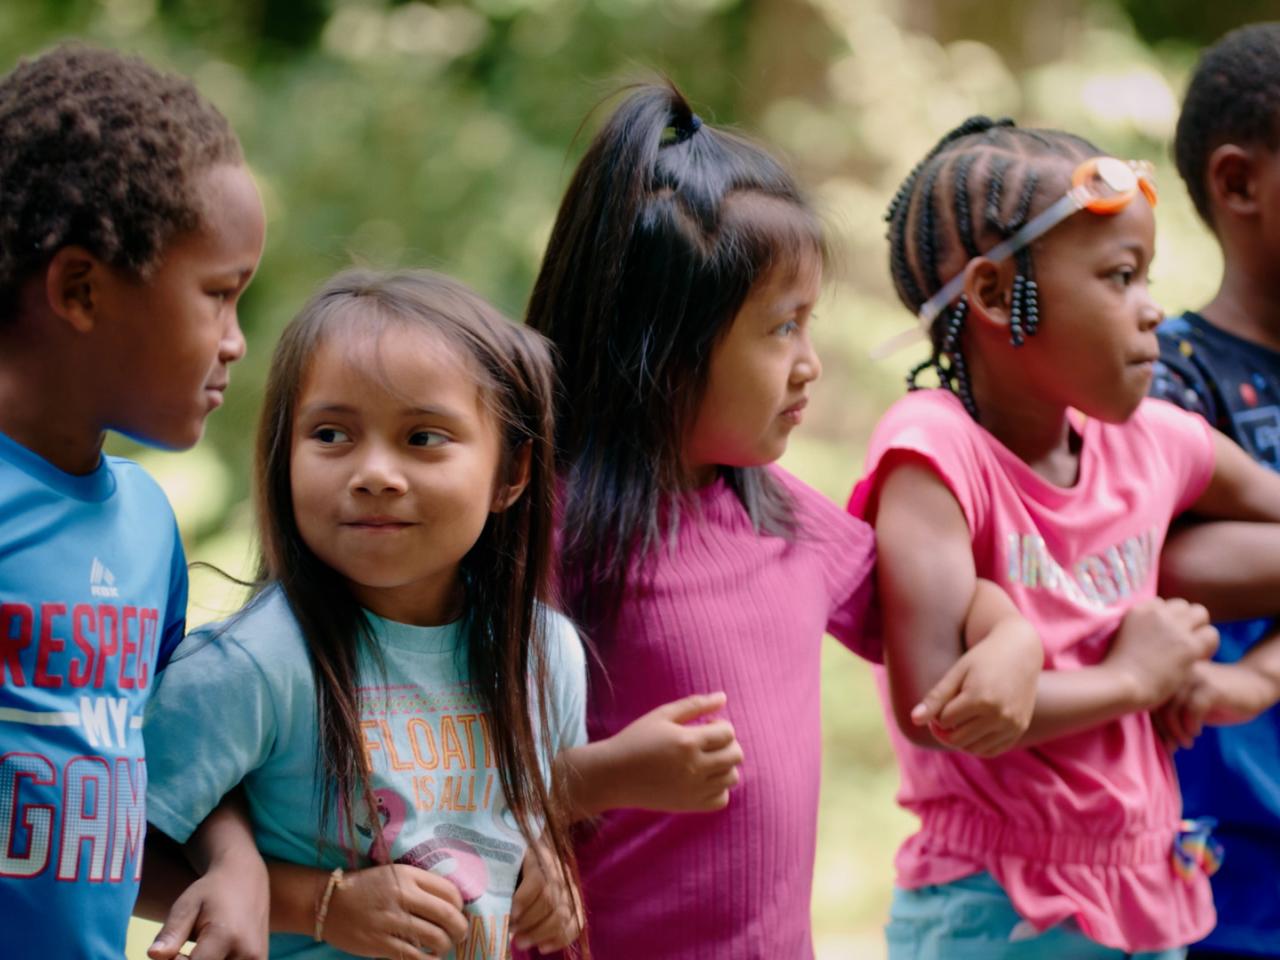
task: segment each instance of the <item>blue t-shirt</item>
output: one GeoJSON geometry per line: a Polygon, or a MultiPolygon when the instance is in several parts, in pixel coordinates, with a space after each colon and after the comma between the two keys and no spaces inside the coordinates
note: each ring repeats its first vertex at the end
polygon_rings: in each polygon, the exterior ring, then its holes
{"type": "MultiPolygon", "coordinates": [[[[386,673],[362,650],[360,666],[361,723],[377,809],[355,815],[355,836],[346,836],[344,815],[335,811],[322,838],[314,677],[304,640],[282,591],[272,587],[232,620],[193,631],[176,652],[150,705],[145,731],[149,763],[148,812],[153,825],[183,842],[228,791],[243,781],[258,846],[265,857],[326,869],[361,867],[388,861],[413,864],[449,877],[459,887],[471,925],[467,941],[453,954],[460,960],[507,957],[509,907],[526,846],[503,798],[488,717],[469,682],[461,626],[415,627],[367,615],[386,673]]],[[[543,745],[544,762],[559,750],[585,742],[585,657],[578,637],[565,617],[547,614],[550,661],[552,743],[543,745]]],[[[349,955],[304,936],[274,934],[270,946],[271,957],[335,958],[349,955]]]]}
{"type": "MultiPolygon", "coordinates": [[[[1219,823],[1216,834],[1226,848],[1222,869],[1211,879],[1220,922],[1202,945],[1216,949],[1260,956],[1280,956],[1280,708],[1274,707],[1249,724],[1206,728],[1190,751],[1177,751],[1176,760],[1187,816],[1215,816],[1219,823]]],[[[1166,321],[1158,330],[1162,357],[1150,392],[1202,415],[1262,464],[1280,471],[1280,355],[1215,327],[1198,314],[1190,313],[1166,321]]],[[[1266,631],[1271,621],[1259,620],[1218,625],[1221,639],[1217,661],[1237,662],[1266,631]]]]}
{"type": "Polygon", "coordinates": [[[129,918],[138,892],[145,824],[146,773],[141,729],[145,705],[159,672],[183,634],[187,585],[184,557],[171,508],[159,487],[136,463],[106,456],[88,476],[68,475],[4,435],[0,435],[0,738],[0,956],[46,960],[118,960],[123,955],[129,918]]]}

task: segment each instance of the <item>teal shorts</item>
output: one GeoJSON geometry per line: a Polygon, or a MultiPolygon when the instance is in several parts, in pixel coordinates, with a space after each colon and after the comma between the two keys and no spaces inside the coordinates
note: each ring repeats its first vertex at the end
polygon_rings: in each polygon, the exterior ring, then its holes
{"type": "Polygon", "coordinates": [[[889,960],[1124,960],[1184,960],[1185,947],[1150,953],[1130,954],[1098,944],[1084,936],[1073,924],[1061,924],[1038,934],[1018,915],[1004,891],[989,873],[984,872],[942,885],[928,886],[914,890],[895,889],[886,931],[889,960]]]}

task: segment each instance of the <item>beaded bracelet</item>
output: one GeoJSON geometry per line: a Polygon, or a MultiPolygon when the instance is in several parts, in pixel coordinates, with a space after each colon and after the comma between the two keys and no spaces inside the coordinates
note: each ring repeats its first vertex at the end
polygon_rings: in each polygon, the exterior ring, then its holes
{"type": "Polygon", "coordinates": [[[314,941],[323,943],[323,931],[332,896],[337,889],[342,886],[345,871],[339,866],[333,870],[329,876],[326,887],[317,907],[315,918],[314,941]]]}

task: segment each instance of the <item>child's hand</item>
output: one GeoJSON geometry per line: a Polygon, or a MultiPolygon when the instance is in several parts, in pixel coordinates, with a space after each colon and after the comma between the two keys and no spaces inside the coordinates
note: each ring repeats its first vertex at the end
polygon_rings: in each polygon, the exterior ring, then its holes
{"type": "Polygon", "coordinates": [[[170,960],[181,955],[179,951],[187,940],[196,940],[196,946],[190,956],[199,960],[264,960],[268,955],[269,885],[265,867],[260,858],[212,864],[207,872],[187,888],[174,903],[147,954],[153,960],[170,960]]]}
{"type": "Polygon", "coordinates": [[[637,719],[607,741],[614,755],[611,765],[622,778],[609,807],[628,807],[667,812],[715,811],[728,805],[730,791],[739,781],[743,753],[730,723],[723,719],[702,723],[692,722],[723,709],[726,699],[724,692],[687,697],[658,707],[637,719]]]}
{"type": "Polygon", "coordinates": [[[515,946],[522,951],[534,947],[541,955],[563,949],[578,939],[584,923],[583,911],[577,889],[567,882],[555,866],[550,852],[539,844],[527,849],[523,862],[520,881],[513,898],[510,921],[515,946]]]}
{"type": "Polygon", "coordinates": [[[1188,682],[1169,700],[1153,713],[1158,726],[1170,745],[1190,748],[1206,724],[1216,726],[1242,724],[1252,720],[1276,703],[1277,691],[1272,681],[1246,664],[1224,664],[1201,660],[1192,666],[1188,682]]]}
{"type": "Polygon", "coordinates": [[[435,956],[444,956],[466,937],[469,923],[462,912],[463,902],[457,887],[446,878],[412,865],[393,864],[372,867],[348,873],[332,893],[323,929],[323,940],[335,948],[363,957],[420,957],[426,951],[435,956]]]}
{"type": "Polygon", "coordinates": [[[912,721],[919,726],[929,726],[936,739],[946,746],[982,757],[993,757],[1013,747],[1030,725],[1035,704],[1037,683],[1043,664],[1043,644],[1031,624],[1019,615],[1012,615],[999,622],[952,666],[912,711],[912,721]]]}
{"type": "Polygon", "coordinates": [[[1138,604],[1127,613],[1116,634],[1103,665],[1126,676],[1137,710],[1150,710],[1167,701],[1188,681],[1194,664],[1212,657],[1218,645],[1218,631],[1210,624],[1208,612],[1203,606],[1175,598],[1167,600],[1155,598],[1138,604]]]}

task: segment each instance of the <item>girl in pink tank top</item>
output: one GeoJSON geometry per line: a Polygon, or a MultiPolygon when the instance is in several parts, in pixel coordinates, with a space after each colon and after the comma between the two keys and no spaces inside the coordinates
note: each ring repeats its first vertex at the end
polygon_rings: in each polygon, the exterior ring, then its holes
{"type": "Polygon", "coordinates": [[[927,332],[932,352],[908,380],[933,367],[941,388],[910,393],[884,416],[869,448],[867,477],[855,488],[849,509],[876,527],[887,674],[882,686],[902,774],[901,803],[921,817],[921,828],[898,853],[898,887],[889,933],[891,958],[1097,956],[1173,952],[1204,935],[1214,924],[1202,825],[1184,825],[1170,757],[1148,713],[1177,693],[1194,663],[1211,655],[1217,640],[1203,607],[1155,598],[1159,556],[1171,518],[1187,509],[1218,518],[1280,521],[1280,481],[1191,415],[1145,397],[1158,351],[1155,330],[1162,313],[1149,294],[1146,275],[1154,252],[1154,189],[1147,167],[1107,157],[1080,137],[977,117],[946,135],[907,178],[889,208],[890,263],[896,291],[927,332]],[[1014,751],[983,759],[944,749],[966,721],[945,707],[923,728],[910,722],[909,709],[961,656],[960,627],[978,576],[1000,584],[1041,635],[1044,659],[1032,721],[1014,751]]]}

